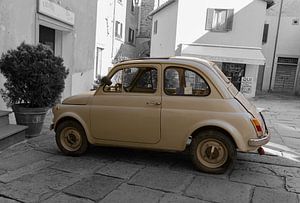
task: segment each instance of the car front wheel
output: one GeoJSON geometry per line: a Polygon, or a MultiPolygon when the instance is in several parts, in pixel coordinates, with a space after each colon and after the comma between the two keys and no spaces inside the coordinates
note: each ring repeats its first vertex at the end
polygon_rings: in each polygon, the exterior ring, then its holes
{"type": "Polygon", "coordinates": [[[236,156],[236,149],[231,139],[222,133],[218,131],[209,130],[201,132],[196,136],[192,140],[191,147],[192,159],[195,166],[198,170],[209,173],[224,173],[227,169],[232,163],[236,156]]]}
{"type": "Polygon", "coordinates": [[[88,144],[88,143],[85,132],[83,128],[78,122],[72,120],[68,120],[59,124],[56,131],[56,141],[57,145],[62,152],[67,155],[74,156],[78,156],[82,154],[87,150],[88,144]]]}

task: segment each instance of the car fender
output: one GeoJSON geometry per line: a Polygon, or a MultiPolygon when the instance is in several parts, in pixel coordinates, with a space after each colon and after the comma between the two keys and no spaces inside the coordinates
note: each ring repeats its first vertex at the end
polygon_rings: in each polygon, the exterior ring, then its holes
{"type": "Polygon", "coordinates": [[[243,140],[241,133],[233,126],[229,123],[224,121],[218,120],[207,120],[205,121],[196,123],[187,131],[186,142],[190,136],[197,130],[201,128],[209,126],[212,127],[217,127],[222,129],[229,133],[229,134],[232,138],[237,146],[238,149],[243,150],[247,149],[247,147],[244,141],[243,140]]]}
{"type": "Polygon", "coordinates": [[[87,140],[88,138],[89,143],[93,144],[95,140],[91,139],[91,136],[88,124],[77,114],[73,112],[65,112],[61,114],[57,119],[55,123],[54,129],[56,129],[57,125],[60,121],[61,120],[67,117],[73,118],[74,119],[81,124],[82,128],[83,127],[86,134],[87,140]]]}

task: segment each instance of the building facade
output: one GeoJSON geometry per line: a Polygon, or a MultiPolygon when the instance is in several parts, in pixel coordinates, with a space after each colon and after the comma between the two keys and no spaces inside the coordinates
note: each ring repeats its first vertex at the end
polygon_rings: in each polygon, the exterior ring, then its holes
{"type": "Polygon", "coordinates": [[[214,0],[192,0],[187,3],[182,0],[169,0],[160,5],[150,14],[153,18],[151,45],[151,57],[181,55],[199,57],[213,61],[217,64],[238,89],[242,91],[247,97],[255,97],[259,66],[265,65],[265,58],[262,53],[262,40],[264,24],[267,6],[271,5],[272,1],[256,0],[247,0],[243,1],[237,0],[230,1],[214,0]]]}
{"type": "Polygon", "coordinates": [[[96,55],[94,77],[105,76],[113,65],[119,61],[131,58],[135,58],[149,55],[150,51],[150,45],[151,29],[152,23],[147,21],[146,17],[148,16],[149,12],[153,10],[154,0],[98,0],[96,36],[96,55]]]}
{"type": "MultiPolygon", "coordinates": [[[[54,54],[63,58],[65,66],[69,69],[69,75],[66,81],[66,86],[62,97],[65,98],[69,96],[90,90],[93,86],[93,81],[99,76],[105,76],[113,65],[115,63],[123,59],[134,58],[142,56],[149,56],[150,50],[151,24],[151,19],[147,18],[149,12],[153,10],[154,0],[82,0],[78,1],[70,0],[28,0],[24,1],[12,0],[0,0],[0,54],[10,49],[16,48],[23,41],[29,44],[33,44],[42,43],[49,46],[53,50],[54,54]]],[[[0,109],[6,109],[4,101],[0,97],[0,109]]],[[[4,78],[0,73],[0,88],[3,88],[4,78]]]]}
{"type": "MultiPolygon", "coordinates": [[[[58,0],[54,1],[46,0],[28,0],[24,1],[12,0],[0,0],[0,53],[6,52],[7,50],[15,48],[23,42],[30,44],[42,43],[47,45],[53,50],[54,54],[63,58],[65,66],[69,69],[69,75],[66,81],[65,89],[62,96],[64,98],[73,94],[85,91],[90,89],[93,81],[94,59],[95,35],[97,4],[97,0],[82,0],[78,1],[68,0],[58,0]]],[[[0,97],[0,109],[6,109],[5,103],[0,97]]],[[[0,74],[0,89],[5,81],[4,77],[0,74]]]]}
{"type": "Polygon", "coordinates": [[[275,5],[268,9],[265,24],[264,42],[262,48],[263,48],[263,52],[266,58],[266,63],[260,72],[259,78],[261,78],[260,86],[260,90],[265,91],[269,91],[300,95],[300,70],[299,66],[300,62],[300,0],[282,0],[282,7],[280,13],[280,6],[281,0],[277,0],[275,5]],[[280,21],[278,25],[279,15],[280,17],[280,21]],[[275,39],[277,34],[277,40],[275,39]]]}

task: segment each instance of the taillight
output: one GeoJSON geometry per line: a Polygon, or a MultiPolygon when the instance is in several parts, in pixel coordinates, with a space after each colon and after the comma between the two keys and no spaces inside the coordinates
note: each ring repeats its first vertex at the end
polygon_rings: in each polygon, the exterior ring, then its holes
{"type": "Polygon", "coordinates": [[[263,135],[263,131],[262,126],[260,123],[260,121],[256,118],[252,118],[251,121],[256,130],[256,131],[258,135],[258,136],[262,136],[263,135]]]}

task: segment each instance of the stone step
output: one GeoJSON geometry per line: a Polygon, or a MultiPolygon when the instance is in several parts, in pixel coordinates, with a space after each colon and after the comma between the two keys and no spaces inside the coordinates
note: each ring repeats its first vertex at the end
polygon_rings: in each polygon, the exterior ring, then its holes
{"type": "Polygon", "coordinates": [[[12,145],[22,141],[25,140],[25,130],[29,127],[18,125],[11,124],[4,126],[0,127],[0,151],[12,145]]]}
{"type": "Polygon", "coordinates": [[[0,114],[0,128],[9,124],[9,114],[12,112],[8,111],[2,111],[1,109],[0,114]]]}

